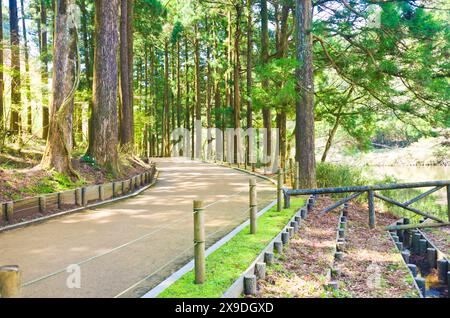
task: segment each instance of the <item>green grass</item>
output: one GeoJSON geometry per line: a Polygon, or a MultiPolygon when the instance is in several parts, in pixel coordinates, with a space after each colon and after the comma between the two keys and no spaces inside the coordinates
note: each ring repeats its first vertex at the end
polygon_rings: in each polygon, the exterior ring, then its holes
{"type": "Polygon", "coordinates": [[[219,298],[250,265],[255,259],[283,228],[294,215],[304,204],[304,200],[299,198],[292,198],[291,209],[285,209],[278,213],[275,206],[258,219],[258,231],[256,235],[250,235],[248,226],[223,246],[212,254],[206,260],[206,282],[202,285],[196,285],[194,282],[194,272],[191,271],[187,273],[161,294],[158,296],[161,298],[219,298]]]}

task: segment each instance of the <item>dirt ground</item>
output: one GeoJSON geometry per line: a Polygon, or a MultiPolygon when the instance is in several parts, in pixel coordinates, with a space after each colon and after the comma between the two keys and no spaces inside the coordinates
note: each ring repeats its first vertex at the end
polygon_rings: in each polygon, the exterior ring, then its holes
{"type": "Polygon", "coordinates": [[[369,230],[367,207],[353,202],[349,209],[348,223],[346,233],[346,247],[344,261],[334,261],[334,250],[339,219],[339,214],[336,210],[321,217],[317,214],[323,208],[330,205],[334,201],[328,197],[319,197],[316,206],[302,226],[296,237],[292,240],[287,249],[274,266],[270,268],[267,281],[259,283],[259,297],[298,297],[303,298],[316,297],[347,297],[362,298],[387,297],[391,298],[404,297],[418,297],[417,293],[414,288],[407,269],[403,263],[400,254],[386,232],[383,227],[394,222],[396,218],[388,214],[377,213],[378,229],[369,230]],[[335,279],[339,286],[336,291],[323,286],[328,282],[326,275],[331,267],[338,269],[338,274],[335,279]]]}
{"type": "Polygon", "coordinates": [[[436,246],[438,249],[447,255],[447,257],[450,257],[450,227],[443,227],[445,228],[441,228],[427,229],[423,230],[426,235],[436,246]]]}
{"type": "MultiPolygon", "coordinates": [[[[249,175],[227,168],[187,160],[165,159],[155,159],[160,175],[155,187],[134,198],[122,201],[96,209],[88,209],[83,212],[54,219],[41,224],[11,231],[0,234],[0,265],[17,264],[21,267],[23,284],[22,293],[23,297],[138,297],[144,294],[191,259],[193,254],[193,228],[192,205],[193,200],[203,200],[205,205],[205,227],[208,247],[248,218],[248,204],[249,175]],[[71,265],[78,265],[81,276],[81,288],[68,288],[67,282],[72,272],[67,272],[71,265]]],[[[258,207],[263,208],[276,197],[276,191],[270,182],[258,178],[258,207]]]]}
{"type": "Polygon", "coordinates": [[[22,199],[48,193],[71,189],[83,185],[96,184],[100,184],[112,181],[119,181],[128,177],[142,172],[150,167],[141,160],[137,158],[122,158],[120,175],[115,177],[109,175],[107,171],[99,167],[94,166],[79,159],[73,159],[72,164],[74,168],[79,174],[81,180],[71,180],[52,171],[48,171],[42,170],[39,166],[41,155],[42,147],[34,147],[36,148],[21,150],[11,148],[0,153],[0,202],[22,199]]]}
{"type": "Polygon", "coordinates": [[[291,241],[288,247],[275,265],[268,270],[267,282],[260,282],[258,297],[309,298],[314,298],[323,297],[325,292],[322,285],[326,282],[326,276],[329,269],[332,265],[334,257],[334,248],[336,244],[336,234],[338,223],[339,214],[336,212],[332,212],[322,217],[318,216],[318,211],[332,201],[328,198],[323,200],[319,200],[312,213],[310,213],[307,220],[303,221],[300,231],[297,234],[291,241]]]}

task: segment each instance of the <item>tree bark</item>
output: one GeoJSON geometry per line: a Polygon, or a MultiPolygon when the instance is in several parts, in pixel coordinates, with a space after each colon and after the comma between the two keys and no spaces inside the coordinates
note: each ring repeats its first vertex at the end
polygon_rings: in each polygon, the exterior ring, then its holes
{"type": "Polygon", "coordinates": [[[242,159],[238,157],[238,153],[242,150],[240,130],[241,126],[241,107],[240,74],[240,47],[241,29],[240,22],[241,24],[242,8],[238,3],[235,7],[236,13],[236,27],[234,37],[234,127],[237,131],[235,136],[234,149],[235,163],[242,159]]]}
{"type": "Polygon", "coordinates": [[[168,134],[170,117],[169,110],[169,55],[168,40],[165,41],[164,60],[164,108],[162,116],[163,116],[162,142],[162,149],[163,153],[162,156],[169,157],[169,141],[168,134]]]}
{"type": "Polygon", "coordinates": [[[296,71],[297,84],[296,89],[298,94],[296,104],[296,158],[300,166],[299,181],[301,188],[313,188],[317,187],[316,178],[315,139],[314,106],[314,84],[313,63],[312,40],[312,14],[313,12],[311,0],[296,0],[295,23],[296,35],[295,33],[296,47],[296,54],[299,66],[296,71]]]}
{"type": "Polygon", "coordinates": [[[93,105],[93,127],[95,127],[93,138],[93,144],[91,156],[101,165],[105,166],[114,174],[119,173],[118,158],[118,134],[117,111],[118,72],[117,59],[117,54],[119,42],[118,35],[119,9],[119,0],[95,0],[95,43],[94,64],[93,105]]]}
{"type": "Polygon", "coordinates": [[[120,121],[120,143],[123,151],[127,153],[133,152],[134,140],[134,125],[133,102],[133,64],[132,49],[133,45],[132,40],[133,0],[121,0],[120,37],[120,121]]]}
{"type": "MultiPolygon", "coordinates": [[[[267,0],[261,0],[261,65],[267,65],[269,58],[269,43],[268,20],[268,15],[267,0]]],[[[263,112],[263,125],[266,130],[267,134],[266,142],[264,142],[264,154],[271,158],[272,150],[272,131],[271,127],[272,123],[272,116],[270,107],[263,107],[262,114],[263,112]]],[[[262,80],[262,88],[267,91],[269,84],[267,80],[262,80]]],[[[271,165],[271,160],[266,163],[267,167],[271,165]]]]}
{"type": "MultiPolygon", "coordinates": [[[[196,23],[194,32],[195,32],[194,46],[195,74],[195,117],[196,121],[201,121],[201,90],[200,67],[200,36],[198,26],[196,23]]],[[[195,150],[195,158],[201,158],[201,145],[197,145],[196,149],[193,150],[193,155],[195,150]]],[[[194,139],[193,142],[194,144],[194,139]]]]}
{"type": "MultiPolygon", "coordinates": [[[[88,32],[88,25],[90,21],[90,16],[88,13],[86,5],[85,0],[80,0],[81,20],[81,25],[84,50],[84,59],[86,79],[88,87],[88,91],[92,94],[92,60],[91,55],[93,51],[92,45],[92,41],[89,41],[88,32]]],[[[93,131],[94,130],[92,122],[93,102],[93,98],[89,98],[88,107],[90,116],[88,116],[88,145],[87,154],[92,153],[93,131]]]]}
{"type": "Polygon", "coordinates": [[[27,111],[27,132],[31,134],[32,132],[32,108],[31,95],[30,74],[29,53],[27,37],[27,30],[26,28],[25,17],[24,0],[20,0],[21,6],[22,26],[22,30],[24,42],[25,67],[26,71],[25,74],[25,84],[27,100],[28,104],[27,111]]]}
{"type": "Polygon", "coordinates": [[[4,127],[5,125],[4,104],[4,71],[3,73],[4,65],[4,60],[3,56],[4,52],[3,42],[4,38],[3,33],[3,2],[4,1],[0,0],[0,134],[3,134],[4,127]]]}
{"type": "Polygon", "coordinates": [[[48,88],[49,80],[48,69],[48,45],[47,18],[46,1],[42,0],[40,2],[40,13],[41,19],[40,23],[41,27],[40,43],[41,51],[41,71],[42,93],[42,138],[47,141],[49,130],[49,111],[48,88]]]}
{"type": "MultiPolygon", "coordinates": [[[[247,12],[248,16],[247,27],[247,65],[246,69],[247,81],[247,129],[253,128],[253,111],[252,92],[253,80],[252,76],[253,60],[253,29],[252,6],[252,0],[247,0],[247,12]]],[[[251,163],[251,136],[247,136],[247,163],[251,163]]]]}
{"type": "Polygon", "coordinates": [[[72,137],[72,125],[73,97],[77,89],[79,78],[78,79],[79,64],[77,52],[77,34],[70,10],[74,7],[75,0],[57,0],[55,4],[55,34],[53,51],[54,61],[52,84],[52,101],[50,111],[51,115],[51,119],[47,144],[42,160],[41,164],[44,169],[54,169],[59,172],[70,176],[77,179],[78,175],[73,169],[71,163],[72,137]]]}
{"type": "Polygon", "coordinates": [[[10,16],[10,29],[11,59],[11,109],[10,128],[11,134],[20,138],[21,122],[20,124],[21,102],[21,82],[20,59],[20,37],[19,32],[17,0],[9,0],[10,16]]]}

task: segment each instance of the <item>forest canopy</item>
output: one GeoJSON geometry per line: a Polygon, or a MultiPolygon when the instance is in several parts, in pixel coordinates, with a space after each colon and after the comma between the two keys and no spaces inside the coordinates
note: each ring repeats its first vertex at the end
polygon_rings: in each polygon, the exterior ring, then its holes
{"type": "MultiPolygon", "coordinates": [[[[1,1],[0,104],[0,150],[5,151],[11,143],[24,147],[40,143],[44,148],[40,167],[52,169],[76,179],[79,175],[73,165],[73,159],[94,162],[114,174],[121,174],[121,156],[137,156],[141,157],[170,156],[173,148],[181,140],[172,140],[170,132],[179,126],[192,130],[197,120],[206,128],[254,128],[279,129],[279,143],[269,137],[264,146],[269,153],[277,146],[281,158],[269,163],[284,166],[293,155],[300,164],[300,179],[303,186],[315,186],[315,164],[317,127],[324,129],[326,144],[318,155],[322,161],[326,161],[338,130],[344,131],[362,150],[369,149],[382,127],[401,127],[410,136],[435,136],[450,128],[449,95],[449,6],[445,0],[210,0],[19,0],[1,1]]],[[[208,134],[202,155],[211,151],[208,145],[216,141],[215,135],[208,134]]],[[[245,159],[249,160],[249,144],[245,159]]]]}

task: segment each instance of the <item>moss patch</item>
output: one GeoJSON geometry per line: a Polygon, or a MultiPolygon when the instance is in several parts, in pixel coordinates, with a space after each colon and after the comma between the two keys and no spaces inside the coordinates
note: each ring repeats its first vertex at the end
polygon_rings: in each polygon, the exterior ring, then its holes
{"type": "Polygon", "coordinates": [[[293,216],[304,204],[304,199],[293,198],[290,208],[277,213],[275,206],[258,219],[258,233],[255,235],[249,235],[249,227],[247,227],[223,246],[208,257],[206,261],[206,282],[202,285],[198,285],[194,284],[194,272],[190,271],[161,294],[158,296],[161,298],[219,298],[249,266],[254,260],[270,242],[283,228],[293,216]]]}

